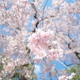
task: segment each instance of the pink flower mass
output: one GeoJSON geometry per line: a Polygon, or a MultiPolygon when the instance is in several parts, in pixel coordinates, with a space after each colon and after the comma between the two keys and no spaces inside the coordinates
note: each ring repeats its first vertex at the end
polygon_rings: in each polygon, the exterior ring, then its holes
{"type": "Polygon", "coordinates": [[[57,47],[60,47],[58,45],[59,43],[57,41],[53,31],[49,30],[48,31],[44,31],[41,29],[37,29],[35,33],[34,33],[28,38],[29,42],[28,46],[32,52],[32,54],[36,56],[38,58],[42,59],[46,57],[51,58],[49,59],[55,60],[61,57],[62,57],[63,53],[63,50],[57,47]],[[57,45],[55,49],[53,46],[53,45],[57,44],[55,45],[57,45]]]}
{"type": "Polygon", "coordinates": [[[41,80],[80,80],[80,35],[80,0],[0,0],[0,80],[38,80],[38,78],[41,80]],[[38,73],[35,68],[35,65],[38,65],[40,67],[39,74],[41,75],[37,75],[36,72],[38,73]]]}

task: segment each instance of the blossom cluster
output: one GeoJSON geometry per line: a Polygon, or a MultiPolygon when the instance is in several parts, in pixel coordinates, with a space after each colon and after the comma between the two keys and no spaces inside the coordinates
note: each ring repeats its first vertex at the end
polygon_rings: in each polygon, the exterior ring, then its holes
{"type": "Polygon", "coordinates": [[[70,80],[75,77],[76,74],[75,73],[71,73],[71,75],[70,76],[64,75],[60,77],[59,76],[59,80],[70,80]]]}
{"type": "Polygon", "coordinates": [[[28,38],[29,42],[28,46],[30,49],[33,55],[35,55],[35,59],[42,59],[46,57],[51,58],[49,59],[55,60],[61,57],[62,57],[63,53],[63,50],[60,48],[59,43],[58,43],[53,31],[49,30],[48,31],[44,31],[41,29],[37,29],[35,33],[34,33],[28,38]]]}

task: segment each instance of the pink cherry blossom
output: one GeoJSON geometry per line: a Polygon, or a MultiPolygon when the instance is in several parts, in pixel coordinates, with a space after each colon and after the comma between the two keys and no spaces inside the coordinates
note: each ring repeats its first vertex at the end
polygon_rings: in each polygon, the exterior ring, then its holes
{"type": "Polygon", "coordinates": [[[55,67],[58,66],[52,62],[56,61],[58,62],[62,65],[68,69],[70,69],[66,63],[66,62],[70,62],[72,63],[68,65],[73,65],[74,67],[74,63],[77,67],[80,63],[80,55],[79,57],[80,49],[80,18],[79,20],[80,14],[80,0],[73,0],[73,2],[68,3],[67,0],[0,0],[0,80],[3,80],[5,77],[5,80],[13,80],[11,79],[15,76],[16,72],[20,71],[20,77],[19,75],[20,80],[25,79],[31,80],[36,77],[34,74],[34,67],[35,63],[39,63],[41,65],[42,69],[41,73],[42,77],[41,80],[47,80],[47,74],[49,74],[49,78],[52,80],[54,75],[60,79],[58,80],[67,80],[71,79],[76,76],[74,75],[77,73],[71,73],[71,75],[67,75],[67,74],[66,70],[64,75],[61,69],[58,71],[59,70],[55,67]],[[63,76],[58,76],[58,75],[62,75],[63,76]]]}

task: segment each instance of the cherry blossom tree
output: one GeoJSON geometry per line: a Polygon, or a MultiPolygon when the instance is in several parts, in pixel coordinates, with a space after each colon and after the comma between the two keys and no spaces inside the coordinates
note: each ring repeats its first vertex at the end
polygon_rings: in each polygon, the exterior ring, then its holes
{"type": "MultiPolygon", "coordinates": [[[[42,74],[41,80],[47,80],[47,78],[50,80],[54,80],[53,77],[56,77],[56,79],[61,80],[69,80],[74,79],[72,80],[77,80],[76,76],[80,74],[78,72],[71,69],[70,66],[78,66],[80,70],[80,0],[74,0],[74,1],[70,3],[66,0],[4,0],[0,0],[0,23],[1,27],[0,34],[0,80],[33,80],[37,78],[36,74],[34,72],[34,68],[35,70],[34,64],[37,63],[41,65],[42,67],[41,75],[42,74]],[[56,67],[56,64],[54,64],[54,60],[55,61],[59,63],[65,67],[65,69],[58,70],[56,67]],[[48,6],[49,1],[52,3],[48,6]],[[67,63],[70,62],[70,64],[67,63]]],[[[80,80],[80,77],[78,77],[79,78],[80,80]]]]}

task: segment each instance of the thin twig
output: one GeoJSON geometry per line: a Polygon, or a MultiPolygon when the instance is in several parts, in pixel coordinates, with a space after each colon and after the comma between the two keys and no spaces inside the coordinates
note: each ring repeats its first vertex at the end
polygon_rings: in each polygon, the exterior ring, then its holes
{"type": "Polygon", "coordinates": [[[47,4],[49,0],[47,0],[45,4],[44,5],[43,9],[42,20],[42,28],[44,23],[43,21],[45,20],[43,20],[44,18],[44,12],[47,4]]]}
{"type": "Polygon", "coordinates": [[[63,63],[57,59],[56,61],[57,61],[68,69],[71,69],[68,67],[63,63]]]}

